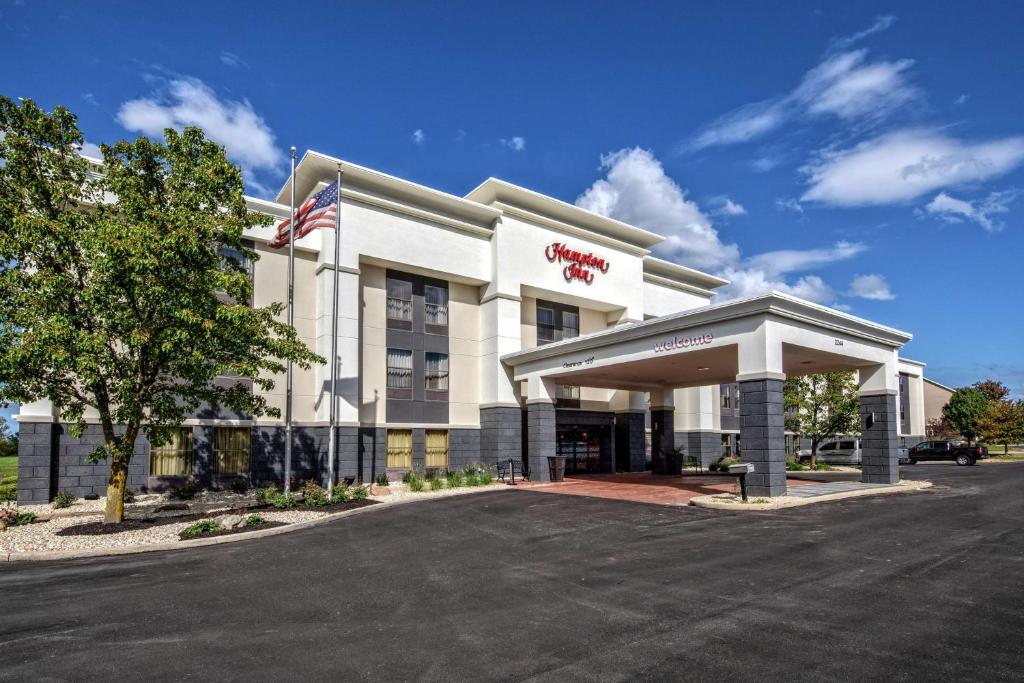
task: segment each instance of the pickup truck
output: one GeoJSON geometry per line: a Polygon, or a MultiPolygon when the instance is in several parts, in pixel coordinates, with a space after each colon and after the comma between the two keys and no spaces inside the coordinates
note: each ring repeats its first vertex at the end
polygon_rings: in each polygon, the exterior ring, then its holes
{"type": "Polygon", "coordinates": [[[989,457],[988,449],[984,446],[975,445],[971,446],[958,444],[952,441],[924,441],[909,449],[908,456],[911,464],[915,464],[919,461],[938,460],[945,460],[954,461],[961,466],[973,465],[980,459],[989,457]]]}

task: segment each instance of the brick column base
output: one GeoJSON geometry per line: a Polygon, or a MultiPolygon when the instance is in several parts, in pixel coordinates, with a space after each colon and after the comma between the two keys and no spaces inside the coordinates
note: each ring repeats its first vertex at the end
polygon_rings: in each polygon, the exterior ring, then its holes
{"type": "Polygon", "coordinates": [[[528,404],[527,409],[527,440],[530,481],[550,481],[550,477],[548,457],[556,455],[556,413],[554,405],[550,403],[539,402],[528,404]]]}
{"type": "Polygon", "coordinates": [[[754,497],[771,497],[785,495],[787,489],[786,484],[783,381],[776,379],[739,381],[741,414],[741,459],[754,465],[754,472],[746,477],[748,495],[754,497]]]}
{"type": "Polygon", "coordinates": [[[680,475],[682,470],[682,456],[674,453],[675,444],[674,421],[674,408],[660,409],[651,409],[652,439],[651,445],[652,461],[652,470],[653,474],[670,475],[680,475]]]}
{"type": "Polygon", "coordinates": [[[897,427],[898,423],[897,398],[894,394],[860,396],[861,428],[862,482],[871,483],[897,483],[899,479],[897,427]]]}

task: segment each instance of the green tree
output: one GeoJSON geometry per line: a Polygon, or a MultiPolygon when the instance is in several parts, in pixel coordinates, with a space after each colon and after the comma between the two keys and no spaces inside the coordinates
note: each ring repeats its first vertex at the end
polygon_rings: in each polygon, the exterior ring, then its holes
{"type": "Polygon", "coordinates": [[[0,457],[18,456],[18,434],[11,431],[10,426],[5,418],[0,418],[0,457]]]}
{"type": "Polygon", "coordinates": [[[242,241],[243,230],[265,223],[264,218],[246,208],[241,173],[199,129],[167,130],[161,143],[143,137],[102,147],[104,165],[94,169],[76,153],[83,141],[75,115],[59,106],[49,114],[30,101],[16,102],[0,97],[0,387],[0,400],[24,402],[46,398],[53,402],[74,435],[83,432],[87,408],[96,412],[106,442],[90,456],[94,462],[110,459],[105,522],[120,522],[123,515],[123,492],[134,443],[141,431],[154,446],[167,442],[169,429],[192,415],[201,404],[222,405],[257,416],[279,414],[251,386],[269,390],[289,359],[302,367],[324,361],[305,347],[292,327],[278,321],[284,305],[250,307],[252,285],[245,263],[257,257],[242,241]],[[238,378],[236,382],[213,381],[225,377],[238,378]]]}
{"type": "Polygon", "coordinates": [[[991,401],[1001,401],[1009,395],[1009,390],[1001,381],[990,379],[975,382],[973,387],[982,393],[986,400],[991,401]]]}
{"type": "Polygon", "coordinates": [[[970,444],[979,433],[979,421],[988,409],[989,403],[982,392],[974,387],[964,387],[955,390],[946,406],[942,410],[942,417],[970,444]]]}
{"type": "Polygon", "coordinates": [[[1004,454],[1008,454],[1008,444],[1024,442],[1024,401],[999,400],[995,401],[989,401],[986,412],[978,419],[978,433],[987,441],[994,443],[1001,443],[1004,447],[1004,454]]]}
{"type": "Polygon", "coordinates": [[[788,378],[784,384],[784,403],[786,411],[786,428],[800,437],[811,439],[811,464],[815,466],[818,447],[821,442],[843,434],[859,433],[859,398],[857,394],[858,385],[854,373],[847,371],[813,374],[788,378]]]}

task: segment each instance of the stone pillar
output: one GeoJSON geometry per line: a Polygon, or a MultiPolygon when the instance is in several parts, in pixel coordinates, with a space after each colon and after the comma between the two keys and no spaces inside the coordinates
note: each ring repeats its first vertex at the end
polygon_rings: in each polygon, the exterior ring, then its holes
{"type": "Polygon", "coordinates": [[[871,483],[897,483],[899,479],[897,426],[899,417],[897,409],[897,396],[893,394],[862,394],[860,398],[862,471],[862,482],[871,483]]]}
{"type": "Polygon", "coordinates": [[[745,379],[739,382],[741,402],[741,460],[754,465],[754,472],[746,477],[748,495],[752,497],[769,497],[785,495],[786,488],[783,383],[782,378],[745,379]]]}
{"type": "Polygon", "coordinates": [[[644,392],[619,390],[612,395],[610,404],[615,413],[615,437],[616,469],[621,468],[629,472],[643,472],[646,468],[645,420],[647,408],[647,402],[644,392]]]}
{"type": "Polygon", "coordinates": [[[517,406],[495,406],[480,409],[479,459],[482,463],[493,465],[500,460],[505,461],[509,459],[522,460],[522,409],[517,406]]]}
{"type": "Polygon", "coordinates": [[[556,455],[556,413],[554,404],[555,384],[541,377],[531,377],[528,381],[527,420],[527,443],[530,481],[550,481],[548,457],[556,455]]]}
{"type": "Polygon", "coordinates": [[[670,475],[681,475],[682,456],[675,453],[674,413],[674,407],[672,390],[651,391],[651,440],[652,470],[653,474],[670,475]]]}
{"type": "Polygon", "coordinates": [[[57,442],[56,425],[51,422],[33,422],[22,420],[19,425],[17,500],[18,505],[35,504],[44,504],[50,501],[54,482],[52,478],[57,442]]]}

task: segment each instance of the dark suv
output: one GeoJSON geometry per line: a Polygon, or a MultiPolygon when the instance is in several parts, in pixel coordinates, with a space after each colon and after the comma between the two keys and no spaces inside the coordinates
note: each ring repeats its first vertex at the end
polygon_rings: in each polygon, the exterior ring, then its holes
{"type": "Polygon", "coordinates": [[[908,456],[911,464],[915,464],[919,461],[936,460],[945,460],[954,461],[959,465],[974,465],[978,460],[989,457],[987,446],[975,446],[959,445],[951,441],[926,441],[918,444],[909,449],[908,456]]]}

